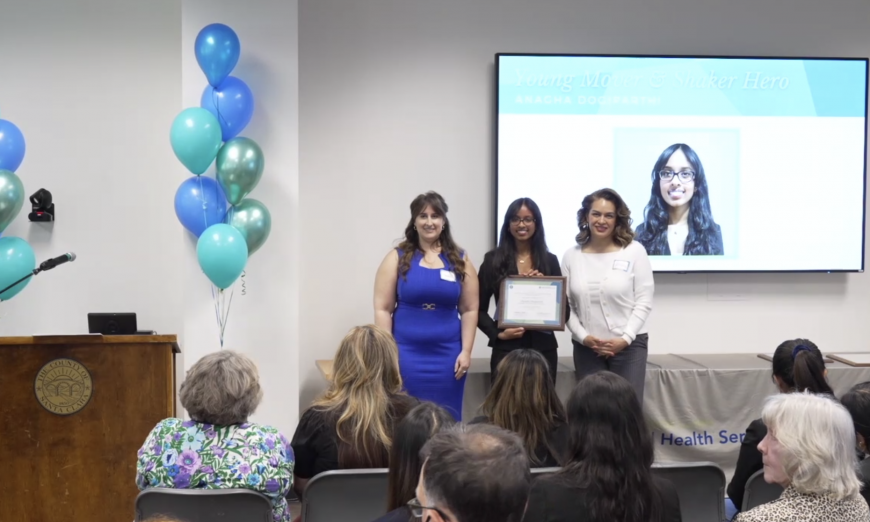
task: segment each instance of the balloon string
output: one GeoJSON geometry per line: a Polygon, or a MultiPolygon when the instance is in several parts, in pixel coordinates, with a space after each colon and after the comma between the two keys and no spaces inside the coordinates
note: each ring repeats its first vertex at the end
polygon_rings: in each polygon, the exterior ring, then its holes
{"type": "Polygon", "coordinates": [[[242,287],[241,294],[242,296],[246,296],[246,280],[245,282],[246,271],[243,271],[241,275],[241,289],[242,287]]]}
{"type": "MultiPolygon", "coordinates": [[[[215,285],[210,285],[212,296],[218,327],[219,339],[221,348],[223,348],[224,341],[223,336],[223,329],[221,323],[221,316],[218,296],[215,293],[215,285]]],[[[223,292],[219,290],[218,294],[223,292]]]]}
{"type": "Polygon", "coordinates": [[[222,324],[221,328],[221,332],[222,346],[223,347],[224,330],[225,330],[229,315],[233,298],[234,292],[234,287],[230,294],[229,302],[226,306],[222,324]]]}
{"type": "Polygon", "coordinates": [[[218,101],[221,98],[217,94],[216,89],[212,87],[212,91],[213,105],[217,113],[217,117],[222,124],[222,126],[227,126],[228,124],[227,120],[222,115],[218,101]]]}
{"type": "Polygon", "coordinates": [[[204,187],[202,179],[202,174],[198,178],[200,189],[200,195],[202,204],[204,223],[205,228],[209,227],[207,215],[207,203],[206,198],[204,192],[204,187]]]}

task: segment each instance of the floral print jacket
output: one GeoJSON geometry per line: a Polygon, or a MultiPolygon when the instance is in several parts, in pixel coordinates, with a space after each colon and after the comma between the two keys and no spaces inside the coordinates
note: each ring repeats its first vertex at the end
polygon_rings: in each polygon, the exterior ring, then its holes
{"type": "Polygon", "coordinates": [[[285,498],[292,484],[294,455],[289,441],[273,427],[248,423],[230,426],[217,426],[171,418],[162,421],[152,430],[138,454],[136,483],[140,490],[153,487],[218,489],[241,488],[253,489],[271,498],[273,505],[273,517],[276,522],[291,521],[290,511],[285,498]]]}

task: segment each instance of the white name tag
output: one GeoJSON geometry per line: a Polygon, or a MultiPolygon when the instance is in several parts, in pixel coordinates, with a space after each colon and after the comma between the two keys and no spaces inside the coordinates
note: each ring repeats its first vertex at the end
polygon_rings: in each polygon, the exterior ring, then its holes
{"type": "Polygon", "coordinates": [[[454,272],[446,270],[442,270],[440,271],[441,279],[443,280],[451,282],[456,282],[456,275],[454,272]]]}
{"type": "Polygon", "coordinates": [[[613,262],[613,265],[612,269],[627,272],[630,266],[630,262],[629,261],[621,260],[617,260],[613,262]]]}

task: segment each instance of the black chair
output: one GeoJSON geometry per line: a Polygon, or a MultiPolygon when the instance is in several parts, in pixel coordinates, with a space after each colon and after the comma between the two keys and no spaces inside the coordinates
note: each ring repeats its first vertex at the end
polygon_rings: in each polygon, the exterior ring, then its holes
{"type": "Polygon", "coordinates": [[[169,515],[187,522],[272,522],[272,504],[269,498],[258,492],[246,489],[186,489],[150,488],[139,493],[135,502],[136,522],[140,522],[154,515],[169,515]]]}
{"type": "Polygon", "coordinates": [[[312,478],[305,488],[302,501],[302,522],[370,522],[386,514],[388,491],[388,470],[384,468],[370,469],[336,470],[321,473],[312,478]]]}
{"type": "Polygon", "coordinates": [[[783,487],[777,484],[768,484],[764,479],[763,474],[763,470],[759,470],[752,475],[748,480],[745,486],[744,494],[741,511],[746,511],[763,504],[770,502],[779,498],[784,489],[783,487]]]}
{"type": "Polygon", "coordinates": [[[682,517],[683,521],[700,522],[722,522],[725,518],[724,498],[726,485],[725,475],[721,468],[712,462],[696,462],[692,463],[658,463],[653,465],[652,472],[658,476],[670,480],[676,488],[678,493],[682,517]]]}

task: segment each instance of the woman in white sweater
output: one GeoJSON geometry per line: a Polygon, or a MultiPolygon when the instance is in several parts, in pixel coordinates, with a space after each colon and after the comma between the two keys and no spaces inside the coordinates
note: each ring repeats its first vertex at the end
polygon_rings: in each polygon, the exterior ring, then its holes
{"type": "Polygon", "coordinates": [[[575,237],[578,245],[566,251],[562,263],[562,273],[568,277],[568,300],[570,308],[568,327],[572,334],[576,375],[578,379],[599,371],[608,370],[627,379],[635,389],[641,402],[643,398],[648,342],[646,322],[651,309],[654,290],[653,274],[646,250],[635,240],[631,227],[630,211],[620,196],[613,189],[601,189],[585,197],[578,215],[579,234],[575,237]]]}

